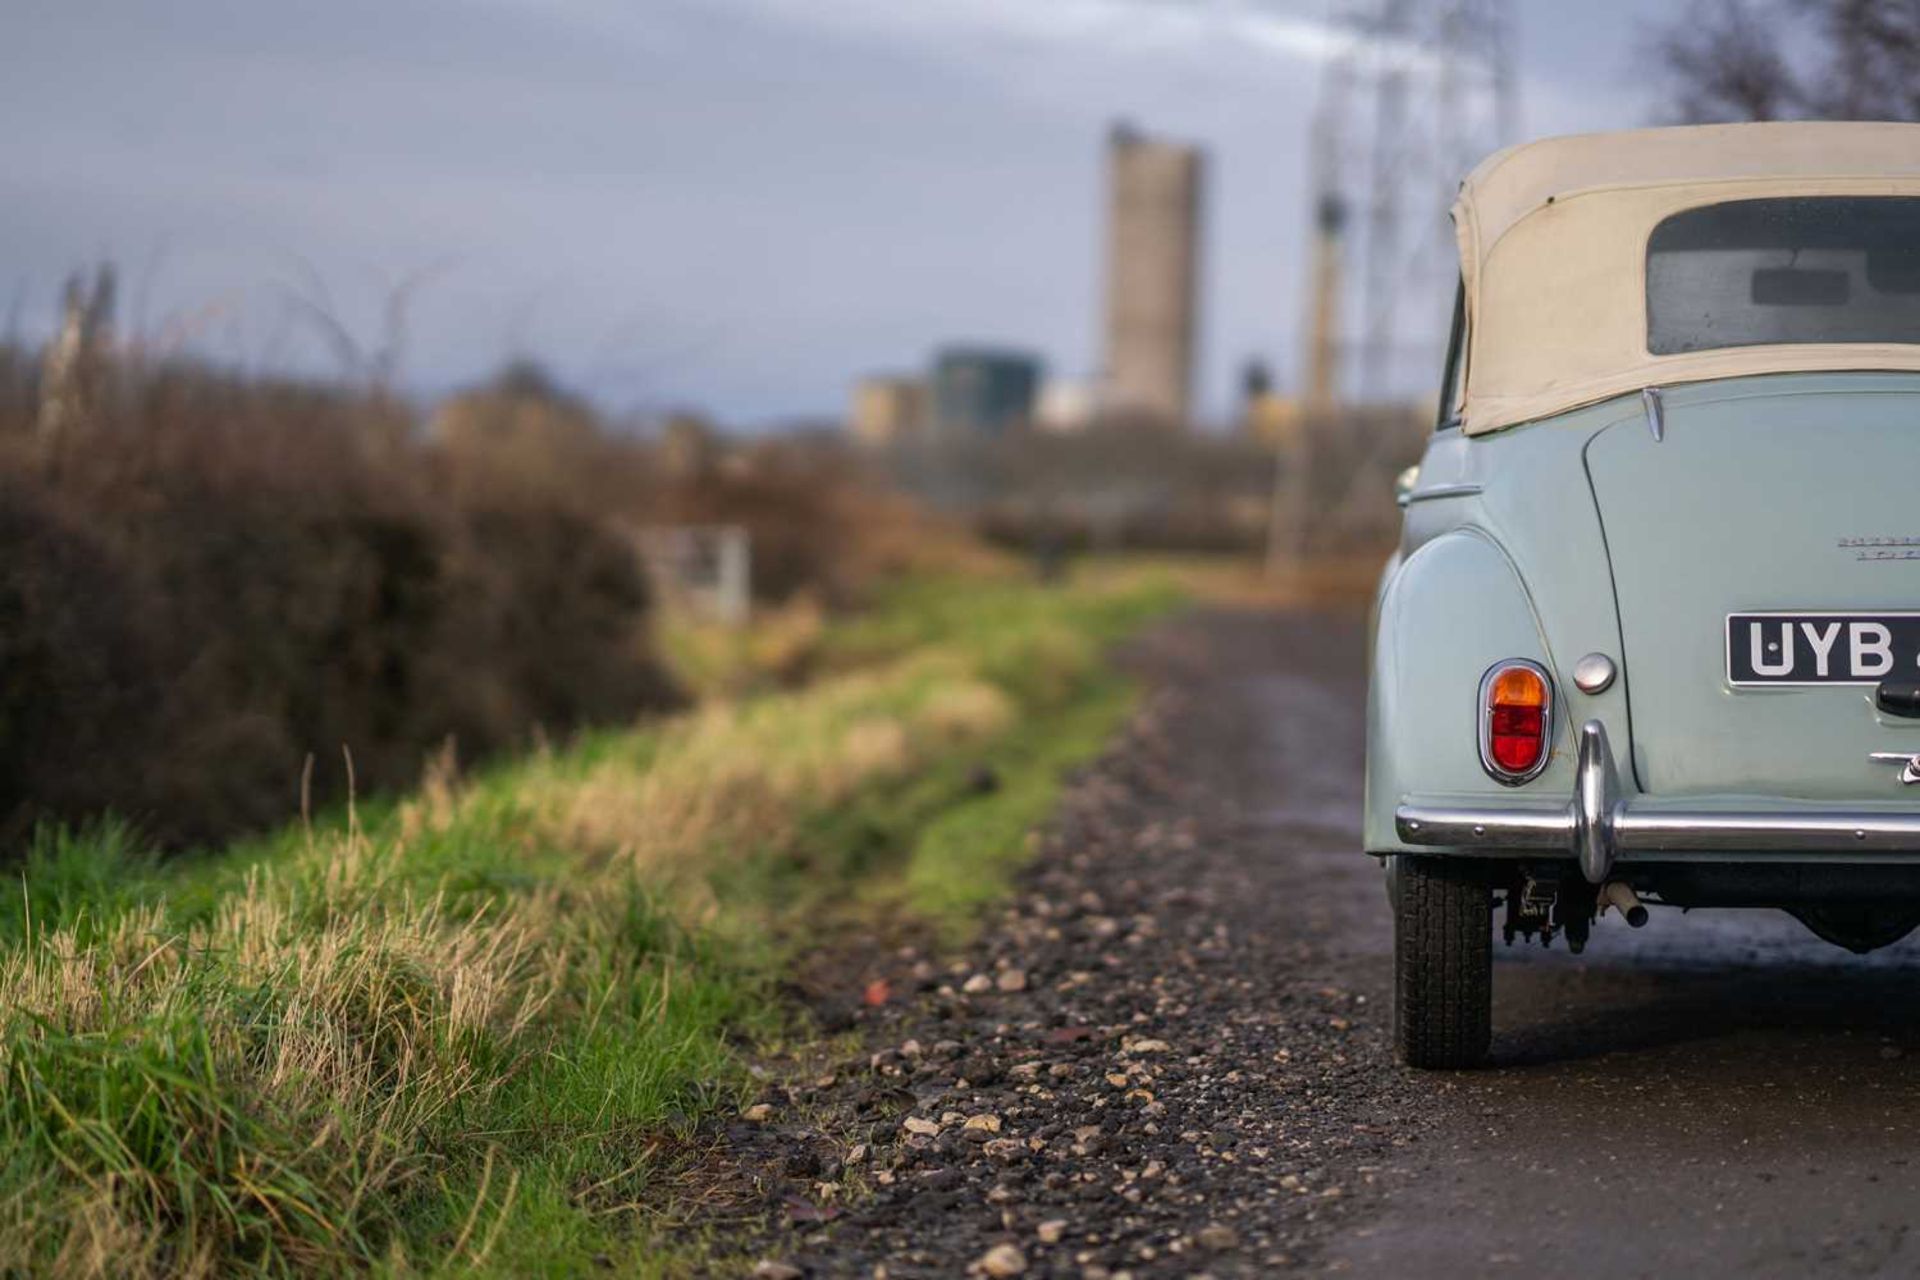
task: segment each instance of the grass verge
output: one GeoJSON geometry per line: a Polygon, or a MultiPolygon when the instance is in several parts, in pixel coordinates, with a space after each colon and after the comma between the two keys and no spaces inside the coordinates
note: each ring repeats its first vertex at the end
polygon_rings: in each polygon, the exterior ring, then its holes
{"type": "Polygon", "coordinates": [[[952,926],[1003,889],[1067,767],[1091,757],[1125,714],[1131,692],[1105,661],[1105,647],[1174,600],[1164,581],[1106,578],[1093,585],[1046,589],[1010,582],[905,585],[870,618],[823,633],[819,680],[798,690],[713,702],[684,718],[608,734],[466,779],[443,767],[407,800],[186,863],[158,864],[125,826],[43,835],[29,857],[19,903],[0,927],[0,1273],[105,1275],[311,1273],[361,1267],[391,1274],[664,1274],[676,1268],[654,1233],[679,1139],[704,1112],[737,1106],[746,1084],[737,1046],[791,1031],[771,992],[794,933],[828,904],[887,903],[952,926]]]}

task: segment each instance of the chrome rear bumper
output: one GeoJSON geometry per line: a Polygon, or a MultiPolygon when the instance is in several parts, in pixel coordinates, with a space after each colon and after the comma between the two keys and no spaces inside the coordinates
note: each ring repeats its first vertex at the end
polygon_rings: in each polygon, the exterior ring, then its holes
{"type": "Polygon", "coordinates": [[[1571,801],[1562,805],[1493,805],[1414,800],[1396,809],[1396,830],[1406,844],[1484,853],[1561,852],[1577,857],[1584,877],[1596,885],[1606,881],[1618,857],[1658,857],[1664,854],[1920,854],[1920,811],[1823,808],[1797,811],[1655,805],[1621,797],[1616,766],[1603,724],[1591,719],[1579,731],[1576,783],[1571,801]]]}

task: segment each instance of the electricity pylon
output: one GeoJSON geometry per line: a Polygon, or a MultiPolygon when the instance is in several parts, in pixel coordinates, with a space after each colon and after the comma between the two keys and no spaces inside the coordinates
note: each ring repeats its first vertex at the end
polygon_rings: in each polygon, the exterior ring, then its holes
{"type": "Polygon", "coordinates": [[[1317,263],[1310,324],[1309,382],[1316,363],[1327,363],[1318,380],[1346,385],[1339,398],[1367,402],[1404,400],[1435,385],[1454,275],[1447,213],[1459,181],[1478,160],[1514,139],[1518,124],[1508,0],[1333,0],[1338,46],[1325,68],[1313,124],[1312,154],[1317,263]],[[1354,306],[1339,305],[1324,278],[1330,269],[1354,306]],[[1351,332],[1334,329],[1349,314],[1358,319],[1351,332]],[[1328,252],[1338,255],[1332,269],[1323,261],[1328,252]]]}

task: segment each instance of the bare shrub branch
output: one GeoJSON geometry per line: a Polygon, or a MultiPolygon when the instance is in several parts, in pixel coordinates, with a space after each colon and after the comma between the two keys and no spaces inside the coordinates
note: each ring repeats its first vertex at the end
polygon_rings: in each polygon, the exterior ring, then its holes
{"type": "Polygon", "coordinates": [[[1798,119],[1920,120],[1920,0],[1694,0],[1677,20],[1651,28],[1648,49],[1663,70],[1666,87],[1665,115],[1686,123],[1798,119]]]}

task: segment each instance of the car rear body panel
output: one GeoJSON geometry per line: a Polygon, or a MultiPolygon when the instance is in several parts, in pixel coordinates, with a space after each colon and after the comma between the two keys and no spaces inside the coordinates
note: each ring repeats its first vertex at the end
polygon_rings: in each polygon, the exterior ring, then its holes
{"type": "Polygon", "coordinates": [[[1888,554],[1910,537],[1920,551],[1920,377],[1866,374],[1777,376],[1676,389],[1665,397],[1664,438],[1657,440],[1643,422],[1616,421],[1587,442],[1586,462],[1606,541],[1619,620],[1631,721],[1631,763],[1639,789],[1661,796],[1747,795],[1828,800],[1871,800],[1900,795],[1899,773],[1871,753],[1920,752],[1920,723],[1878,713],[1870,686],[1734,687],[1727,673],[1728,614],[1894,612],[1920,609],[1920,555],[1888,554]]]}

